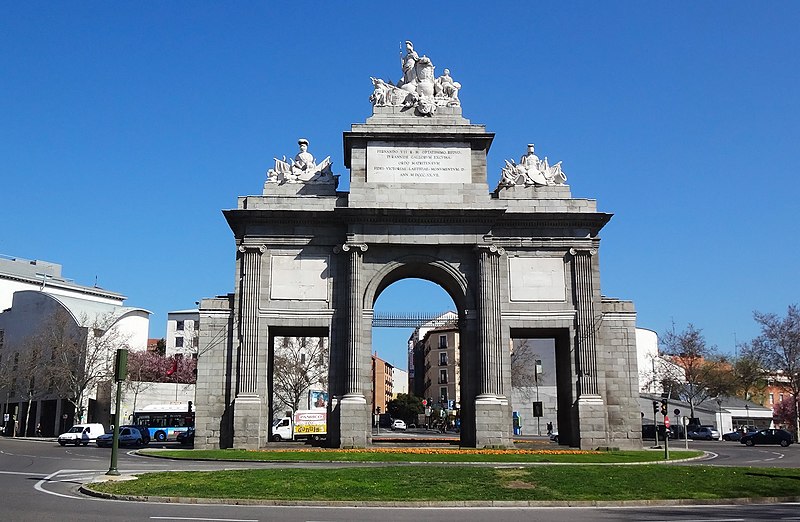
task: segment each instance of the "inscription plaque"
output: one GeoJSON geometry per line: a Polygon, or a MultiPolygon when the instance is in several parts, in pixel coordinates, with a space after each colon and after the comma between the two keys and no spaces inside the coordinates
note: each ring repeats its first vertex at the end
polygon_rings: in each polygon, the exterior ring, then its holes
{"type": "Polygon", "coordinates": [[[272,255],[271,263],[270,299],[279,300],[328,300],[328,280],[329,274],[328,269],[329,261],[327,257],[296,256],[290,255],[272,255]]]}
{"type": "Polygon", "coordinates": [[[510,290],[511,301],[565,301],[565,266],[562,258],[542,258],[520,257],[518,258],[509,258],[510,290]]]}
{"type": "Polygon", "coordinates": [[[367,144],[367,182],[404,183],[471,183],[471,150],[468,143],[443,143],[439,142],[417,143],[400,143],[380,141],[372,141],[367,144]]]}

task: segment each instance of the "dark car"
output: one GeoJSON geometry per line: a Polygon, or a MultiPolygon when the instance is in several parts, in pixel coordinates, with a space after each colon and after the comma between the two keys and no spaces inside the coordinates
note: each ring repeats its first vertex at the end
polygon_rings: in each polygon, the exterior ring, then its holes
{"type": "Polygon", "coordinates": [[[195,431],[194,427],[190,427],[185,431],[179,432],[177,435],[177,440],[180,444],[185,445],[193,445],[194,443],[195,431]]]}
{"type": "Polygon", "coordinates": [[[786,447],[793,443],[793,438],[791,433],[785,430],[779,429],[764,429],[759,431],[749,433],[741,437],[740,442],[748,446],[753,446],[759,444],[778,444],[784,447],[786,447]]]}
{"type": "MultiPolygon", "coordinates": [[[[642,439],[655,439],[656,427],[651,424],[643,424],[642,427],[642,439]]],[[[675,431],[673,431],[672,427],[668,430],[662,425],[658,425],[658,438],[663,441],[665,438],[665,434],[669,432],[669,438],[677,438],[675,431]]]]}
{"type": "Polygon", "coordinates": [[[722,435],[722,440],[725,441],[739,441],[744,434],[743,432],[739,431],[734,431],[732,432],[726,433],[722,435]]]}

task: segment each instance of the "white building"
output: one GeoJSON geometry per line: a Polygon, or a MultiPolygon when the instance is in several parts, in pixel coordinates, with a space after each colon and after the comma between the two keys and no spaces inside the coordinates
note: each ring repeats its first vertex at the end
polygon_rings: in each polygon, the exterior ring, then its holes
{"type": "Polygon", "coordinates": [[[408,381],[409,375],[407,371],[394,367],[393,366],[392,371],[393,391],[392,389],[393,398],[396,398],[398,394],[402,393],[405,394],[409,393],[408,381]]]}
{"type": "Polygon", "coordinates": [[[103,366],[102,372],[106,372],[110,363],[113,368],[114,353],[113,348],[127,348],[133,350],[146,350],[150,312],[141,308],[122,306],[126,296],[99,288],[79,285],[61,276],[61,266],[54,263],[6,257],[0,257],[0,303],[3,307],[0,316],[0,360],[7,369],[5,382],[0,383],[0,397],[6,398],[1,408],[10,434],[16,420],[16,430],[25,429],[26,434],[33,434],[39,424],[44,435],[54,435],[77,421],[89,421],[109,424],[111,393],[110,381],[89,387],[77,409],[44,382],[35,383],[35,400],[29,390],[20,390],[17,380],[18,364],[35,347],[41,351],[40,359],[51,358],[52,346],[40,346],[41,341],[30,341],[50,326],[55,317],[61,318],[60,324],[64,329],[66,338],[80,341],[85,354],[89,346],[104,347],[102,356],[93,363],[103,366]]]}
{"type": "Polygon", "coordinates": [[[197,353],[199,337],[199,309],[168,312],[167,317],[167,325],[165,342],[166,344],[166,356],[171,356],[177,354],[181,354],[186,357],[196,357],[197,353]]]}

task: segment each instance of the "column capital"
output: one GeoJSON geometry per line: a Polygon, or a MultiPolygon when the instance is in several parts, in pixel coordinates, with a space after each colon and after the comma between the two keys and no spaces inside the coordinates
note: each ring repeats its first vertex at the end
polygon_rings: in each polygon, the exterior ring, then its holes
{"type": "Polygon", "coordinates": [[[593,256],[597,254],[597,249],[593,248],[576,248],[572,247],[574,248],[570,248],[569,252],[571,256],[584,255],[593,256]]]}
{"type": "Polygon", "coordinates": [[[483,253],[484,252],[491,255],[492,254],[499,256],[505,255],[505,249],[499,246],[492,244],[485,245],[481,244],[482,245],[476,245],[474,250],[479,253],[483,253]]]}
{"type": "Polygon", "coordinates": [[[364,243],[345,243],[340,246],[335,247],[334,250],[335,253],[355,251],[362,253],[366,252],[368,249],[368,245],[364,243]]]}
{"type": "Polygon", "coordinates": [[[260,244],[262,245],[245,245],[243,244],[238,246],[238,252],[244,253],[248,251],[253,252],[257,250],[262,255],[266,250],[266,245],[260,244]]]}

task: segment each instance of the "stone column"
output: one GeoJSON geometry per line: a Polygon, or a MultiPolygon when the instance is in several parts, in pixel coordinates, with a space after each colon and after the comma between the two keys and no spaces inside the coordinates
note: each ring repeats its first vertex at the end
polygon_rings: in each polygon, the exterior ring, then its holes
{"type": "Polygon", "coordinates": [[[370,414],[367,410],[367,402],[364,392],[362,365],[363,321],[363,296],[361,280],[361,271],[364,252],[369,248],[366,244],[346,243],[340,249],[349,256],[348,293],[348,311],[347,315],[348,331],[346,360],[347,364],[345,386],[345,394],[338,403],[340,424],[340,443],[342,447],[366,447],[370,427],[370,414]]]}
{"type": "Polygon", "coordinates": [[[573,257],[573,281],[576,312],[576,340],[575,344],[577,355],[578,399],[577,403],[579,444],[581,448],[591,448],[607,445],[607,431],[605,427],[605,403],[599,392],[596,338],[600,323],[595,317],[592,258],[596,253],[596,249],[579,249],[571,248],[570,253],[573,257]]]}
{"type": "Polygon", "coordinates": [[[258,306],[260,291],[260,274],[261,256],[266,250],[265,246],[250,246],[242,245],[238,248],[241,255],[241,271],[239,325],[239,354],[236,397],[234,401],[234,448],[256,449],[261,446],[262,402],[257,390],[258,376],[258,306]]]}
{"type": "Polygon", "coordinates": [[[475,248],[478,256],[477,292],[478,310],[479,393],[475,400],[476,420],[476,446],[484,447],[510,446],[512,442],[511,437],[511,422],[508,401],[504,395],[503,382],[503,354],[500,291],[500,259],[505,253],[504,249],[493,245],[480,245],[475,248]]]}
{"type": "Polygon", "coordinates": [[[569,253],[573,256],[573,274],[576,311],[576,347],[578,354],[578,368],[577,368],[579,388],[578,392],[579,396],[588,395],[598,395],[596,344],[596,330],[599,326],[595,321],[595,317],[593,299],[594,295],[591,257],[596,254],[596,250],[579,250],[572,248],[569,253]]]}

